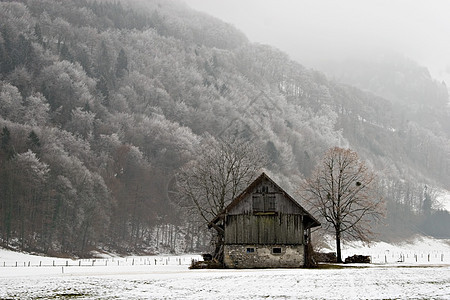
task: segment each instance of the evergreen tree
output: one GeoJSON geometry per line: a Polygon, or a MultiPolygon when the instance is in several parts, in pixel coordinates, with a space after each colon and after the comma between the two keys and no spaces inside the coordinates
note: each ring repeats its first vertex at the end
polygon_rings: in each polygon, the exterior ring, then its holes
{"type": "Polygon", "coordinates": [[[0,139],[0,145],[1,149],[6,156],[6,157],[8,160],[12,158],[13,158],[15,153],[14,148],[11,142],[11,138],[9,129],[5,126],[6,127],[3,127],[0,139]]]}
{"type": "Polygon", "coordinates": [[[116,67],[116,77],[119,78],[123,77],[126,71],[127,73],[128,71],[128,60],[124,50],[122,49],[121,49],[117,58],[116,67]]]}
{"type": "Polygon", "coordinates": [[[38,156],[39,154],[41,145],[39,137],[37,135],[33,129],[28,136],[27,142],[27,146],[32,152],[37,154],[38,156]]]}
{"type": "Polygon", "coordinates": [[[2,55],[0,60],[1,68],[0,72],[4,74],[6,74],[13,70],[15,66],[12,58],[12,54],[14,50],[14,38],[9,26],[5,26],[0,30],[1,36],[3,41],[0,46],[1,51],[0,54],[2,55]]]}
{"type": "Polygon", "coordinates": [[[424,216],[427,218],[431,216],[432,208],[432,202],[430,194],[427,186],[425,186],[424,191],[424,195],[422,207],[424,216]]]}

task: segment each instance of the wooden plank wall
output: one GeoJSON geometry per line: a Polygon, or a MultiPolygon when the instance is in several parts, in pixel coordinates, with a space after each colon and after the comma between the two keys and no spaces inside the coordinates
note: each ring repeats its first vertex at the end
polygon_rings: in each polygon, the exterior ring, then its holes
{"type": "Polygon", "coordinates": [[[303,244],[303,238],[302,215],[287,214],[271,215],[258,215],[246,214],[244,215],[228,215],[226,219],[225,240],[225,244],[303,244]]]}
{"type": "MultiPolygon", "coordinates": [[[[276,211],[286,214],[302,214],[303,212],[298,206],[286,197],[280,192],[278,193],[274,192],[267,195],[275,196],[275,205],[276,211]]],[[[262,194],[252,193],[246,197],[236,206],[228,212],[231,215],[246,214],[254,212],[253,211],[252,195],[262,196],[262,194]]]]}
{"type": "Polygon", "coordinates": [[[244,214],[248,214],[253,212],[252,195],[263,197],[264,194],[272,196],[275,196],[275,210],[281,213],[288,214],[302,214],[304,213],[302,209],[300,209],[298,205],[289,199],[281,189],[272,184],[267,180],[263,180],[261,183],[254,187],[253,191],[248,191],[247,196],[243,199],[234,207],[227,214],[235,215],[244,214]],[[267,188],[266,192],[262,194],[263,187],[267,188]]]}

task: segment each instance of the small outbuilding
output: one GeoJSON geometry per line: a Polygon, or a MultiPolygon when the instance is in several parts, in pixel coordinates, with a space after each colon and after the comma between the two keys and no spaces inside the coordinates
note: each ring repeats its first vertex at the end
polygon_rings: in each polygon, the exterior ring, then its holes
{"type": "Polygon", "coordinates": [[[263,173],[237,197],[215,218],[211,222],[210,226],[220,226],[224,231],[223,263],[226,268],[294,268],[306,266],[307,245],[310,241],[309,235],[311,228],[320,226],[320,223],[286,192],[264,173],[263,173]]]}

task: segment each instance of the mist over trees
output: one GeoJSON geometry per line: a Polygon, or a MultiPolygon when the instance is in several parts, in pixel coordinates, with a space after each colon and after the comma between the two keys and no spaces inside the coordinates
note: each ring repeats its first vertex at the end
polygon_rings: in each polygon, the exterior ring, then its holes
{"type": "MultiPolygon", "coordinates": [[[[167,197],[172,178],[188,162],[194,160],[205,139],[218,139],[229,134],[252,143],[268,157],[267,167],[287,189],[295,190],[301,179],[309,176],[317,162],[331,146],[352,147],[383,179],[382,191],[387,201],[387,225],[405,235],[428,229],[427,234],[448,235],[448,231],[433,232],[432,221],[449,221],[448,213],[435,210],[433,188],[450,188],[450,149],[448,95],[439,85],[427,85],[427,93],[421,97],[431,99],[425,109],[417,109],[417,104],[410,106],[405,96],[401,106],[390,99],[328,80],[322,73],[306,69],[275,48],[251,43],[238,30],[211,17],[192,11],[176,1],[22,1],[0,2],[0,241],[2,245],[40,252],[82,255],[97,247],[123,252],[192,251],[206,246],[203,236],[193,220],[179,217],[179,208],[167,197]],[[419,110],[434,118],[432,123],[422,120],[419,110]],[[425,205],[424,188],[426,184],[430,203],[425,205]]],[[[432,80],[412,74],[404,79],[406,83],[432,80]]]]}

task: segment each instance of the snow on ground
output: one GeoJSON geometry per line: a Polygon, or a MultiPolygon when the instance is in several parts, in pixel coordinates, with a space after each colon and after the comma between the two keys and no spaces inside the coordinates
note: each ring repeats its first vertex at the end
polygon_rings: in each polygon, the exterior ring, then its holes
{"type": "MultiPolygon", "coordinates": [[[[1,276],[0,297],[16,299],[50,299],[79,296],[76,299],[261,299],[265,298],[278,299],[394,299],[450,299],[450,269],[446,267],[411,268],[381,267],[315,270],[311,269],[225,270],[189,270],[184,266],[144,268],[136,266],[115,270],[113,274],[104,272],[105,267],[99,267],[97,273],[80,274],[77,266],[70,268],[69,272],[64,274],[13,276],[1,276]]],[[[14,272],[9,267],[7,272],[14,272]]]]}
{"type": "Polygon", "coordinates": [[[73,260],[36,256],[8,251],[0,249],[0,299],[144,299],[336,299],[450,299],[450,246],[444,242],[423,237],[411,244],[403,245],[391,245],[384,243],[378,243],[369,248],[356,244],[346,246],[344,253],[361,254],[362,250],[389,256],[388,263],[384,263],[384,256],[372,265],[354,265],[340,269],[257,269],[235,270],[188,270],[191,259],[200,259],[198,255],[127,257],[112,257],[92,260],[73,260]],[[400,253],[424,253],[425,260],[399,262],[391,258],[391,252],[400,253]],[[439,257],[428,262],[428,253],[444,254],[443,261],[439,261],[439,257]]]}
{"type": "Polygon", "coordinates": [[[450,264],[450,240],[440,239],[435,239],[430,237],[418,236],[414,238],[414,239],[396,244],[390,244],[383,242],[374,242],[369,245],[364,245],[359,242],[344,244],[342,248],[343,258],[357,254],[360,255],[370,255],[373,263],[393,263],[400,262],[412,264],[442,264],[440,263],[450,264]]]}

